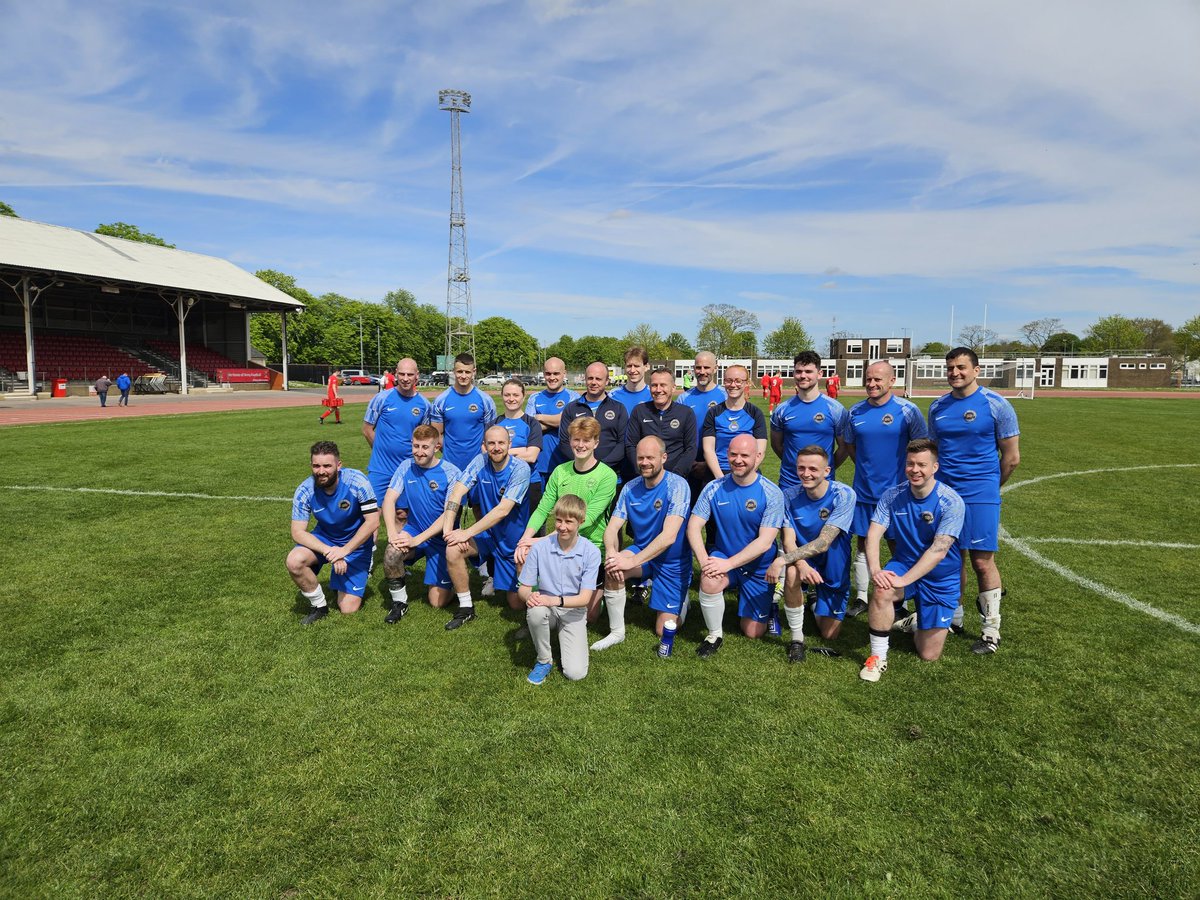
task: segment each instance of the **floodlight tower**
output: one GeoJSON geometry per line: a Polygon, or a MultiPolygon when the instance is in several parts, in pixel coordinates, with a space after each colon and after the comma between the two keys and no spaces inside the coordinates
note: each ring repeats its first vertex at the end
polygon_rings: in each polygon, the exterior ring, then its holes
{"type": "Polygon", "coordinates": [[[446,351],[447,367],[452,367],[453,356],[465,351],[474,355],[475,351],[466,230],[466,220],[463,195],[460,132],[460,114],[470,112],[471,95],[465,91],[450,89],[439,90],[439,108],[451,114],[451,198],[446,316],[447,320],[446,351]]]}

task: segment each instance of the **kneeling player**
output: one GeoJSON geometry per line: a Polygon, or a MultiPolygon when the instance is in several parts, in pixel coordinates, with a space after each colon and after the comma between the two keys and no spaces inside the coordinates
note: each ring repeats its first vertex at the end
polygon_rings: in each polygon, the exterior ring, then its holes
{"type": "Polygon", "coordinates": [[[374,536],[379,524],[378,504],[367,477],[358,470],[342,468],[338,446],[329,440],[314,443],[310,451],[312,476],[298,487],[294,496],[291,527],[292,538],[297,543],[287,556],[286,564],[289,574],[312,607],[302,624],[312,624],[328,614],[327,602],[316,575],[327,562],[331,566],[330,587],[338,593],[338,609],[345,614],[358,612],[365,592],[374,545],[374,536]],[[310,518],[317,520],[312,532],[307,531],[310,518]]]}
{"type": "Polygon", "coordinates": [[[688,513],[689,489],[685,478],[664,469],[669,456],[662,438],[650,435],[637,442],[635,458],[640,476],[623,487],[605,531],[604,598],[610,625],[610,634],[592,645],[593,650],[602,650],[625,640],[624,610],[626,601],[625,581],[653,578],[650,606],[657,611],[656,632],[661,635],[665,623],[681,618],[691,582],[691,558],[686,545],[683,524],[688,513]],[[621,530],[629,522],[633,545],[620,550],[621,530]]]}
{"type": "Polygon", "coordinates": [[[412,458],[401,463],[391,480],[383,501],[382,514],[388,537],[384,560],[384,570],[393,605],[384,622],[391,624],[398,622],[408,611],[405,564],[422,558],[426,560],[424,579],[431,606],[440,608],[449,604],[451,584],[446,559],[446,546],[443,536],[443,520],[449,488],[460,476],[459,470],[449,462],[436,458],[442,437],[434,426],[424,423],[412,431],[412,458]],[[408,513],[401,528],[400,511],[408,513]]]}
{"type": "Polygon", "coordinates": [[[760,457],[757,441],[753,436],[743,433],[731,439],[727,450],[730,473],[706,485],[694,507],[687,528],[687,538],[701,568],[699,602],[709,633],[696,650],[701,659],[711,657],[720,649],[723,639],[724,589],[738,587],[741,630],[747,637],[757,638],[766,633],[773,603],[773,586],[766,581],[766,574],[776,554],[775,539],[783,521],[783,496],[778,487],[755,471],[760,457]],[[705,547],[703,529],[709,518],[716,522],[716,538],[712,554],[705,547]]]}
{"type": "Polygon", "coordinates": [[[529,551],[519,576],[519,594],[527,608],[526,618],[537,655],[537,662],[527,678],[531,684],[541,685],[553,669],[551,633],[557,629],[563,675],[570,680],[582,680],[588,673],[587,607],[592,597],[601,561],[600,553],[594,544],[580,537],[579,530],[586,517],[586,506],[583,499],[566,493],[556,501],[553,511],[555,525],[554,534],[534,543],[529,551]]]}
{"type": "Polygon", "coordinates": [[[450,577],[459,602],[459,609],[445,626],[446,630],[455,630],[476,617],[470,591],[466,561],[471,557],[490,563],[496,589],[506,591],[510,610],[523,607],[517,592],[517,572],[513,557],[525,522],[529,514],[527,495],[531,470],[526,462],[510,455],[510,434],[503,426],[493,425],[486,429],[481,453],[470,462],[452,487],[443,523],[450,577]],[[458,511],[469,492],[471,502],[482,512],[482,516],[467,528],[455,528],[458,511]]]}
{"type": "Polygon", "coordinates": [[[938,460],[936,443],[927,439],[916,439],[908,443],[905,467],[906,482],[889,489],[881,498],[868,529],[866,553],[871,577],[876,589],[869,602],[870,655],[859,674],[866,681],[878,681],[887,668],[889,634],[894,618],[894,602],[914,595],[917,605],[915,642],[918,653],[923,660],[939,659],[958,603],[960,588],[961,550],[958,540],[963,525],[965,506],[959,494],[936,480],[938,460]],[[895,542],[895,554],[885,567],[880,566],[880,545],[885,536],[895,542]]]}
{"type": "Polygon", "coordinates": [[[777,557],[766,577],[773,582],[785,568],[785,612],[791,634],[788,650],[789,662],[802,662],[805,658],[803,627],[805,591],[809,586],[815,589],[814,615],[822,639],[833,640],[839,635],[846,612],[850,586],[850,531],[856,504],[855,493],[848,485],[828,480],[831,471],[827,451],[818,445],[808,445],[797,451],[796,469],[800,484],[784,491],[783,554],[777,557]]]}

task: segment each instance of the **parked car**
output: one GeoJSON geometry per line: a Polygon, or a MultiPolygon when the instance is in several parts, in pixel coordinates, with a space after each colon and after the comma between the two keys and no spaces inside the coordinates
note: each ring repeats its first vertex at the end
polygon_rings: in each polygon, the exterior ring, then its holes
{"type": "Polygon", "coordinates": [[[358,385],[377,385],[381,382],[379,376],[372,374],[365,370],[359,369],[342,369],[343,384],[358,385]]]}
{"type": "Polygon", "coordinates": [[[433,371],[431,378],[431,384],[435,386],[448,386],[450,382],[450,373],[443,371],[433,371]]]}
{"type": "Polygon", "coordinates": [[[493,374],[482,377],[477,383],[481,387],[500,387],[506,380],[503,375],[493,374]]]}

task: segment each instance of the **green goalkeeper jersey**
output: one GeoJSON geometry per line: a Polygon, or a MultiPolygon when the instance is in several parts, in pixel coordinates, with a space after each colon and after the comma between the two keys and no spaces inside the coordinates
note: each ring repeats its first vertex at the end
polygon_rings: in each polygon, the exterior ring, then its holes
{"type": "Polygon", "coordinates": [[[559,465],[551,472],[539,505],[530,518],[527,527],[536,534],[546,520],[552,516],[554,506],[559,497],[570,494],[580,497],[586,504],[586,517],[579,530],[580,535],[592,542],[604,553],[603,535],[609,520],[610,509],[617,490],[617,477],[614,471],[599,460],[595,467],[583,473],[576,471],[573,459],[559,465]]]}

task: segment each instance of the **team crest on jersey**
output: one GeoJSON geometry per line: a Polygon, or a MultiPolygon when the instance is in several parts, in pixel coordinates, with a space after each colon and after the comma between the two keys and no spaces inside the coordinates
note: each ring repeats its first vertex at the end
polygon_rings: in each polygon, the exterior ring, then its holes
{"type": "Polygon", "coordinates": [[[921,514],[921,520],[927,524],[932,523],[934,519],[934,515],[931,511],[926,511],[921,514]]]}
{"type": "Polygon", "coordinates": [[[604,419],[611,421],[615,418],[615,413],[613,410],[609,410],[604,413],[604,419]]]}
{"type": "Polygon", "coordinates": [[[351,505],[350,500],[344,499],[339,502],[338,506],[341,510],[345,511],[350,509],[351,505]]]}
{"type": "Polygon", "coordinates": [[[677,429],[680,427],[680,423],[678,419],[673,419],[669,422],[669,426],[673,429],[677,429]]]}
{"type": "Polygon", "coordinates": [[[752,499],[748,499],[745,503],[745,509],[750,512],[754,512],[757,508],[757,504],[756,500],[752,499]]]}
{"type": "Polygon", "coordinates": [[[710,409],[716,406],[717,405],[717,401],[713,400],[708,403],[708,408],[710,409]]]}
{"type": "Polygon", "coordinates": [[[825,415],[822,413],[817,413],[813,418],[814,422],[819,424],[825,421],[825,415]]]}
{"type": "Polygon", "coordinates": [[[411,410],[411,414],[415,417],[419,418],[422,412],[420,408],[415,407],[411,410]]]}
{"type": "Polygon", "coordinates": [[[478,412],[479,408],[477,404],[473,403],[468,406],[469,413],[474,413],[478,412]]]}
{"type": "Polygon", "coordinates": [[[737,431],[739,427],[738,421],[735,419],[730,419],[728,427],[732,431],[737,431]]]}
{"type": "Polygon", "coordinates": [[[428,483],[429,490],[436,492],[439,488],[439,483],[434,480],[429,480],[428,483]]]}
{"type": "Polygon", "coordinates": [[[891,413],[885,415],[882,419],[882,425],[889,426],[895,421],[891,413]]]}
{"type": "Polygon", "coordinates": [[[657,511],[661,510],[663,506],[663,502],[661,498],[657,498],[653,503],[653,510],[657,511]]]}
{"type": "Polygon", "coordinates": [[[560,399],[560,400],[556,401],[555,405],[555,409],[556,408],[561,410],[564,406],[564,401],[560,399]]]}
{"type": "Polygon", "coordinates": [[[965,421],[970,422],[974,421],[977,417],[977,413],[973,410],[969,410],[965,412],[963,417],[965,421]]]}
{"type": "Polygon", "coordinates": [[[819,511],[819,519],[825,520],[829,518],[830,514],[830,510],[827,508],[821,508],[819,511]]]}

